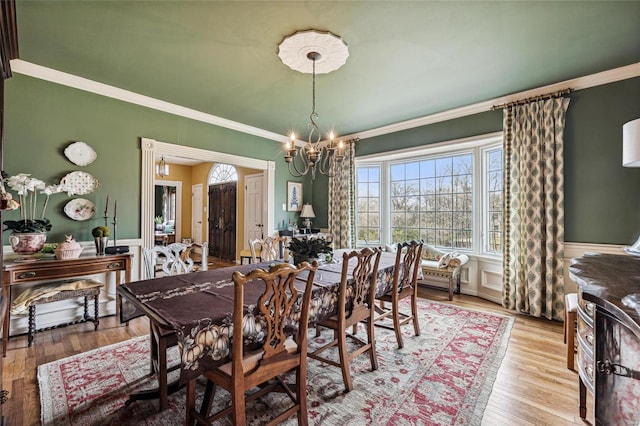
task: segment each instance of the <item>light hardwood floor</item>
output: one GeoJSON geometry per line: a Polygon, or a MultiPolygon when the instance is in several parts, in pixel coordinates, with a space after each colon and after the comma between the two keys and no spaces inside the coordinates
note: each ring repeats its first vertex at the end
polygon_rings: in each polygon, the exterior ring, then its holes
{"type": "MultiPolygon", "coordinates": [[[[562,324],[510,313],[498,305],[473,296],[455,295],[452,302],[447,301],[447,293],[430,289],[420,289],[422,297],[471,309],[483,310],[513,316],[515,319],[506,354],[501,366],[484,415],[483,425],[584,425],[578,414],[578,374],[566,368],[562,324]]],[[[38,333],[33,347],[28,348],[26,335],[9,338],[7,355],[4,359],[3,388],[9,391],[9,399],[2,408],[9,425],[39,425],[40,405],[36,369],[39,365],[102,346],[126,340],[132,337],[148,334],[148,320],[141,318],[131,321],[128,326],[119,325],[114,316],[101,319],[99,330],[93,332],[93,324],[87,323],[45,331],[38,333]]],[[[588,420],[592,422],[592,412],[588,409],[588,420]]]]}

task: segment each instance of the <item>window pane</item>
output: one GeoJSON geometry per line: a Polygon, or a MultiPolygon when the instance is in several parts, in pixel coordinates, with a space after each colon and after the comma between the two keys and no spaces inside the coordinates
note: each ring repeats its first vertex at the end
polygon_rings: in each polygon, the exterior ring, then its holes
{"type": "Polygon", "coordinates": [[[356,210],[356,238],[359,243],[380,243],[380,166],[364,166],[362,167],[356,167],[356,179],[357,197],[356,210]]]}
{"type": "Polygon", "coordinates": [[[485,243],[485,249],[489,252],[501,253],[503,241],[503,181],[502,158],[503,153],[501,148],[487,151],[485,159],[487,173],[485,177],[486,181],[486,193],[484,194],[486,209],[486,230],[487,239],[485,243]]]}

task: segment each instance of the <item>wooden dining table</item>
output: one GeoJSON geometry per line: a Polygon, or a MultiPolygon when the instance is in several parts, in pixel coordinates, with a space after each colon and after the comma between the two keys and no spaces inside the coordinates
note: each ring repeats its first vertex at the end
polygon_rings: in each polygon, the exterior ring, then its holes
{"type": "MultiPolygon", "coordinates": [[[[122,300],[121,321],[125,322],[144,314],[163,331],[176,333],[180,355],[180,386],[200,376],[203,371],[216,368],[230,360],[230,344],[233,331],[234,284],[232,280],[233,272],[238,271],[245,274],[256,268],[268,269],[277,261],[240,265],[179,275],[169,276],[123,284],[117,288],[122,300]]],[[[309,318],[310,325],[333,314],[337,311],[338,290],[342,271],[342,256],[336,253],[337,261],[319,264],[314,281],[309,318]]],[[[394,253],[382,252],[376,282],[376,294],[380,296],[391,289],[396,257],[394,253]]],[[[258,346],[261,339],[261,324],[255,319],[255,303],[245,305],[244,338],[246,347],[258,346]]],[[[257,301],[264,289],[262,282],[245,286],[245,301],[257,301]]],[[[298,289],[304,290],[304,277],[301,273],[298,289]]],[[[166,406],[166,401],[161,400],[161,406],[166,406]]],[[[173,385],[173,390],[180,388],[173,385]]]]}

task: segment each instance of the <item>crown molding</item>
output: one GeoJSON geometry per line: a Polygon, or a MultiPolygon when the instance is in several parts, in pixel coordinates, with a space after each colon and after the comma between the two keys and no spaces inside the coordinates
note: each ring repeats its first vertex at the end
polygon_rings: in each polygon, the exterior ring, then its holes
{"type": "Polygon", "coordinates": [[[488,111],[493,106],[554,92],[569,88],[573,91],[585,89],[640,76],[640,62],[629,65],[557,83],[507,95],[489,100],[414,119],[400,122],[350,135],[343,136],[343,138],[358,137],[364,139],[396,132],[463,117],[488,111]]]}
{"type": "MultiPolygon", "coordinates": [[[[289,140],[287,136],[275,133],[160,100],[63,72],[14,58],[11,62],[11,70],[17,73],[105,96],[184,117],[283,143],[289,140]]],[[[365,139],[485,112],[490,110],[492,106],[512,102],[517,100],[541,95],[569,88],[573,91],[585,89],[640,76],[640,61],[629,65],[516,93],[441,112],[348,135],[343,135],[342,139],[365,139]]]]}
{"type": "Polygon", "coordinates": [[[53,69],[18,59],[13,59],[10,66],[14,72],[96,94],[180,116],[226,128],[240,132],[280,142],[285,142],[289,139],[285,136],[202,112],[119,88],[53,69]]]}

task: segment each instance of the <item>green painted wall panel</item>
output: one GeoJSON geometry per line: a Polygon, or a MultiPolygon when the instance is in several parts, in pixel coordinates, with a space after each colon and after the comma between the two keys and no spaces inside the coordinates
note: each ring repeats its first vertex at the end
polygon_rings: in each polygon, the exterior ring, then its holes
{"type": "MultiPolygon", "coordinates": [[[[54,242],[62,241],[65,234],[72,234],[77,240],[91,240],[91,228],[102,224],[106,195],[110,196],[110,213],[112,217],[114,199],[118,200],[118,239],[140,238],[140,137],[147,137],[166,142],[276,162],[276,207],[286,202],[286,180],[291,180],[282,157],[282,145],[276,142],[82,91],[17,74],[5,82],[5,114],[4,169],[8,174],[29,173],[51,184],[59,182],[60,178],[71,171],[80,170],[89,173],[99,180],[100,184],[96,191],[88,195],[69,197],[65,194],[52,195],[46,215],[54,225],[47,241],[54,242]],[[64,148],[73,141],[85,141],[99,154],[96,161],[84,167],[76,166],[63,155],[64,148]],[[97,204],[97,213],[92,219],[80,222],[69,219],[63,212],[64,205],[71,199],[77,197],[85,198],[97,204]]],[[[296,216],[276,208],[274,226],[296,216]]],[[[17,212],[5,212],[2,219],[19,219],[17,212]]]]}
{"type": "Polygon", "coordinates": [[[577,242],[623,244],[631,244],[640,233],[640,168],[626,168],[622,166],[622,124],[640,117],[640,78],[634,78],[572,93],[566,119],[565,142],[565,240],[577,242]]]}

